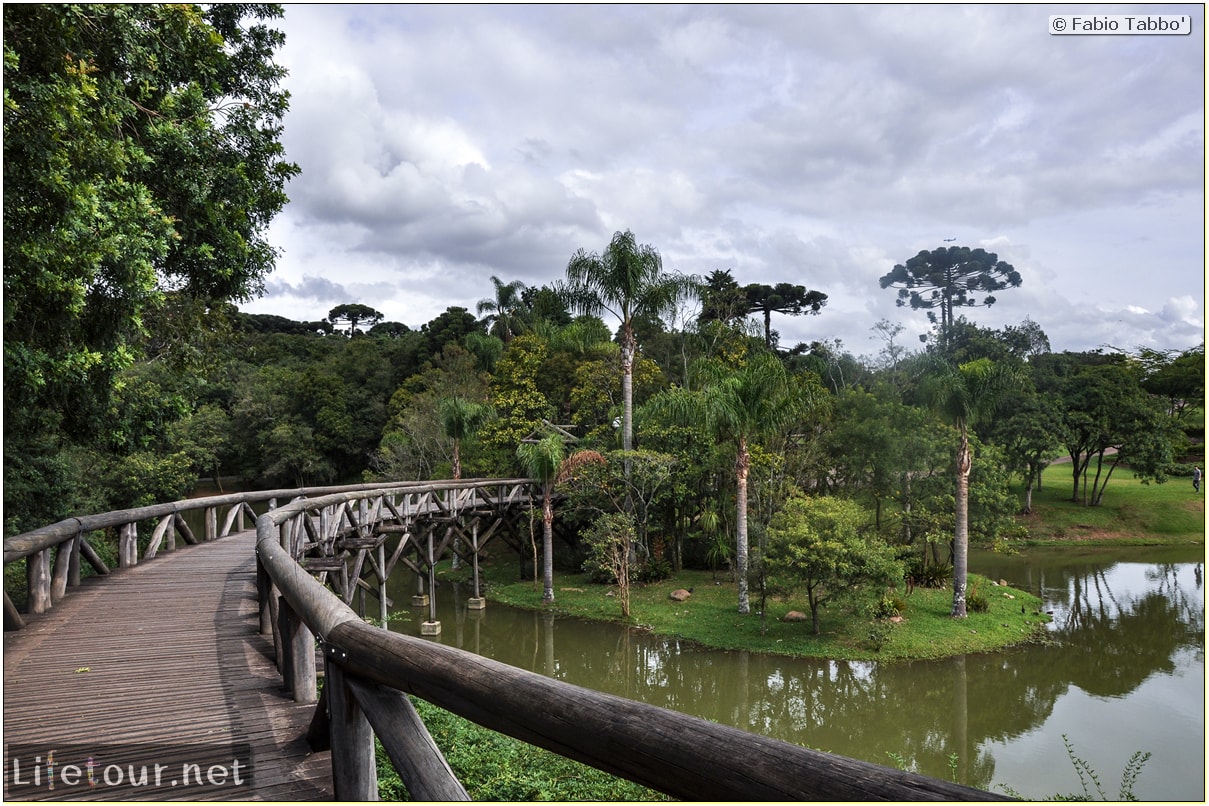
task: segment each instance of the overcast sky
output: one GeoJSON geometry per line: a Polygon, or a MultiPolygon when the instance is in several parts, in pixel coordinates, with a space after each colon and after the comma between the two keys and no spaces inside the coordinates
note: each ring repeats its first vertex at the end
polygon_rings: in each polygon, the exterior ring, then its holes
{"type": "Polygon", "coordinates": [[[997,328],[1032,318],[1049,336],[1054,349],[1188,348],[1205,340],[1205,22],[1202,6],[524,6],[290,5],[281,24],[288,41],[279,55],[292,97],[283,139],[289,156],[303,171],[287,188],[291,201],[271,226],[270,239],[283,250],[265,296],[243,309],[315,321],[341,302],[362,302],[415,329],[454,304],[470,310],[494,293],[489,277],[541,286],[561,279],[575,250],[603,251],[614,232],[627,229],[660,252],[665,270],[699,274],[728,268],[740,284],[792,282],[830,295],[819,316],[773,317],[783,345],[838,338],[855,355],[873,355],[882,344],[870,329],[882,318],[905,326],[898,342],[916,350],[926,315],[895,306],[895,289],[881,289],[877,279],[918,252],[953,243],[995,251],[1024,277],[1020,288],[1002,291],[995,306],[966,311],[980,325],[997,328]],[[1048,30],[1050,13],[1131,13],[1189,14],[1191,36],[1054,36],[1048,30]]]}

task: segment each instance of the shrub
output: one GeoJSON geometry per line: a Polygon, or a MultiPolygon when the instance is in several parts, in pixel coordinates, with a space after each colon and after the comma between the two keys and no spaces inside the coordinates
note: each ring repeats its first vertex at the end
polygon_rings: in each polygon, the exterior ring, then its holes
{"type": "Polygon", "coordinates": [[[985,594],[977,587],[972,587],[967,590],[966,599],[966,607],[968,612],[974,612],[981,613],[988,612],[990,607],[989,600],[985,594]]]}
{"type": "Polygon", "coordinates": [[[949,586],[952,575],[952,565],[927,565],[917,560],[909,566],[908,578],[918,587],[941,589],[949,586]]]}

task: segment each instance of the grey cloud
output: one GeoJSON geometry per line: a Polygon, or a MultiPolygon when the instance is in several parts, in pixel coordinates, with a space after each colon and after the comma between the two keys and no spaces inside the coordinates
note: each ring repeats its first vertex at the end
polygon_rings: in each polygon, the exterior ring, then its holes
{"type": "MultiPolygon", "coordinates": [[[[782,322],[782,335],[815,333],[824,325],[859,352],[877,318],[908,320],[876,280],[896,263],[951,236],[969,243],[1000,236],[1020,251],[1027,287],[1059,279],[1028,303],[1057,346],[1095,346],[1113,326],[1096,320],[1146,267],[1150,308],[1204,289],[1168,284],[1202,263],[1204,215],[1203,37],[1049,37],[1044,8],[997,6],[488,6],[331,6],[287,7],[287,87],[294,94],[285,132],[287,151],[303,168],[284,216],[298,233],[281,264],[302,290],[320,266],[349,264],[341,290],[354,291],[358,279],[393,306],[406,303],[391,292],[424,283],[426,292],[465,305],[490,295],[490,274],[535,285],[561,278],[572,251],[602,249],[615,229],[627,228],[662,252],[669,268],[700,273],[730,267],[741,282],[800,282],[833,296],[823,316],[782,322]]],[[[1175,304],[1167,315],[1122,320],[1140,338],[1183,338],[1188,319],[1175,304]]],[[[1006,295],[979,323],[1020,322],[1025,316],[1024,294],[1006,295]]]]}

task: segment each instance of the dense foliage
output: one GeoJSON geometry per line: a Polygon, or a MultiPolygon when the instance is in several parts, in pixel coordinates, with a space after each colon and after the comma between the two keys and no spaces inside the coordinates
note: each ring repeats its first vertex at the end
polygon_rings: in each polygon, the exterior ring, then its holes
{"type": "Polygon", "coordinates": [[[169,439],[167,424],[193,414],[201,391],[184,376],[133,365],[142,354],[187,366],[199,357],[190,333],[201,330],[199,317],[228,301],[248,301],[259,294],[276,256],[265,235],[269,222],[285,203],[284,185],[299,169],[285,160],[279,137],[288,95],[277,86],[285,72],[271,60],[284,35],[262,22],[282,13],[273,5],[97,4],[29,4],[4,7],[4,351],[6,528],[28,526],[90,503],[73,477],[83,460],[116,498],[154,497],[184,490],[192,461],[208,450],[196,440],[203,426],[169,439]]]}

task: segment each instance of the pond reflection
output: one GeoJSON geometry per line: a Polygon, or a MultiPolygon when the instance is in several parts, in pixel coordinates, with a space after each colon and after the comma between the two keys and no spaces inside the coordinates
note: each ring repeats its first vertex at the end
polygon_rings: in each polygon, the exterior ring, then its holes
{"type": "MultiPolygon", "coordinates": [[[[491,601],[485,611],[467,610],[465,587],[446,583],[436,591],[443,632],[436,640],[572,683],[665,707],[813,748],[893,766],[899,760],[920,772],[1003,793],[1005,785],[1032,799],[1083,791],[1063,744],[1062,734],[1099,775],[1109,797],[1116,798],[1121,773],[1135,749],[1153,753],[1133,791],[1139,799],[1204,800],[1204,554],[1197,548],[1150,559],[1146,550],[1073,556],[1052,552],[1019,557],[971,554],[971,570],[1035,592],[1054,613],[1049,643],[939,661],[890,663],[820,661],[705,649],[677,638],[662,638],[618,626],[511,609],[491,601]]],[[[428,609],[404,609],[391,629],[416,635],[428,609]]],[[[396,601],[407,601],[415,582],[401,578],[393,580],[396,601]]]]}

